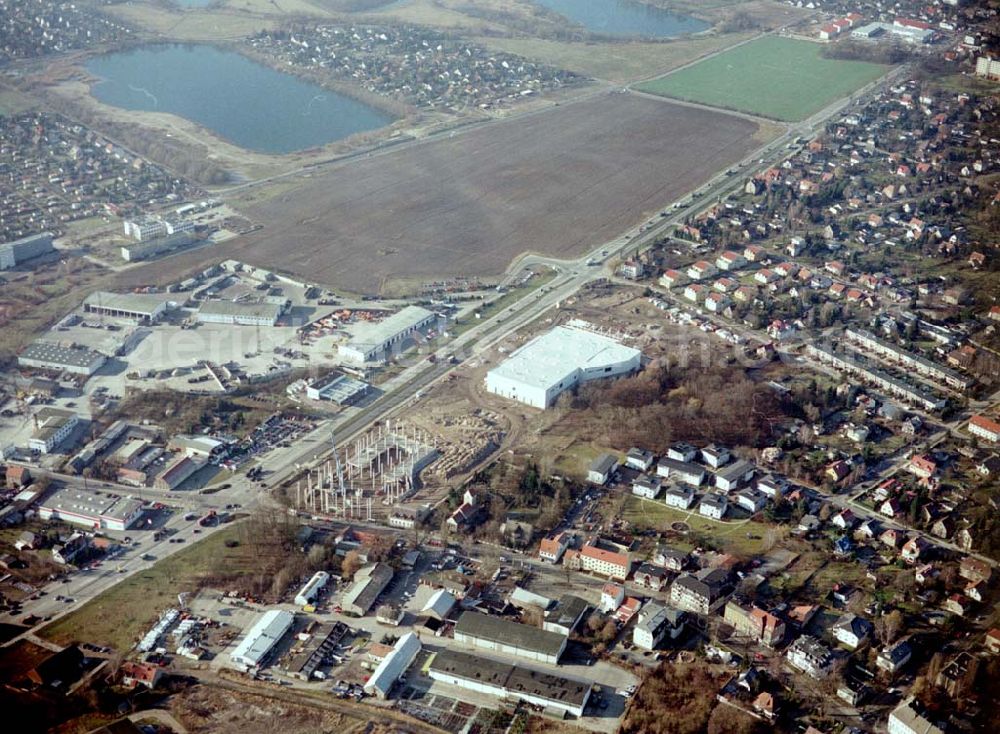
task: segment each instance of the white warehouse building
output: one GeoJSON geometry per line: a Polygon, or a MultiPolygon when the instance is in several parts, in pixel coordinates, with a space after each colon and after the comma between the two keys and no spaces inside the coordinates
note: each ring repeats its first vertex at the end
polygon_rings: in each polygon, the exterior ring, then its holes
{"type": "Polygon", "coordinates": [[[322,571],[317,571],[311,578],[302,588],[298,593],[294,599],[294,603],[300,606],[304,606],[312,603],[329,581],[329,573],[322,571]]]}
{"type": "Polygon", "coordinates": [[[413,632],[408,632],[400,637],[395,644],[392,651],[385,657],[364,685],[365,692],[383,699],[387,699],[393,686],[406,671],[423,648],[421,642],[413,632]]]}
{"type": "Polygon", "coordinates": [[[487,373],[486,387],[489,392],[542,409],[549,407],[561,393],[587,381],[629,374],[639,370],[642,355],[639,350],[623,345],[610,337],[570,325],[558,327],[535,338],[511,354],[504,362],[487,373]]]}
{"type": "Polygon", "coordinates": [[[402,347],[406,339],[419,330],[429,326],[435,319],[435,313],[424,308],[411,305],[375,324],[365,324],[357,336],[338,348],[339,353],[345,361],[360,363],[385,361],[394,350],[403,351],[402,347]]]}
{"type": "Polygon", "coordinates": [[[272,650],[289,631],[292,627],[294,622],[294,615],[288,611],[275,609],[265,612],[249,630],[244,638],[230,655],[231,660],[238,665],[248,668],[260,667],[272,650]]]}

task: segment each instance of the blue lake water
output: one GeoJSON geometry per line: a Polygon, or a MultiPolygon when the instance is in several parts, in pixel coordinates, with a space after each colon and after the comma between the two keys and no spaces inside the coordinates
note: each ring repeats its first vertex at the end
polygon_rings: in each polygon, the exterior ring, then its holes
{"type": "Polygon", "coordinates": [[[217,1],[215,0],[173,0],[177,5],[183,8],[201,8],[206,7],[217,1]]]}
{"type": "Polygon", "coordinates": [[[591,32],[610,35],[667,38],[707,30],[712,25],[701,20],[676,14],[638,2],[627,0],[533,0],[538,4],[582,25],[591,32]]]}
{"type": "Polygon", "coordinates": [[[237,53],[202,44],[162,44],[96,57],[86,63],[87,71],[102,80],[92,86],[92,93],[100,102],[126,109],[172,113],[204,126],[219,136],[241,147],[265,153],[282,154],[319,146],[345,138],[356,133],[378,129],[392,121],[392,117],[368,105],[260,64],[237,53]]]}

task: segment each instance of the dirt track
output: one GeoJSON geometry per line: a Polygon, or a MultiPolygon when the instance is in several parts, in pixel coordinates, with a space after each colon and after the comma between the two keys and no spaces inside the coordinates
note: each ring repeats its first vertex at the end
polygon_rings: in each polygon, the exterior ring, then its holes
{"type": "Polygon", "coordinates": [[[610,239],[753,150],[758,125],[746,119],[627,94],[613,93],[382,155],[332,167],[274,197],[245,208],[251,218],[266,225],[262,230],[228,244],[130,271],[131,282],[163,281],[181,270],[232,256],[356,292],[378,292],[397,279],[425,279],[466,274],[500,274],[518,254],[528,251],[563,257],[577,256],[610,239]]]}

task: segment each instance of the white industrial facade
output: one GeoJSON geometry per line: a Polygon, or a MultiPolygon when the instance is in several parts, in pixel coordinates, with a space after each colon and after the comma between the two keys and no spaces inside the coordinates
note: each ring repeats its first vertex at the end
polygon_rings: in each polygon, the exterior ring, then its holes
{"type": "Polygon", "coordinates": [[[383,699],[387,698],[392,687],[409,667],[422,648],[421,642],[413,632],[409,632],[400,637],[395,644],[392,651],[382,661],[365,684],[364,688],[365,692],[383,699]]]}
{"type": "Polygon", "coordinates": [[[418,306],[407,306],[398,312],[375,324],[364,326],[361,333],[345,345],[341,345],[338,349],[339,354],[347,361],[358,363],[384,361],[393,349],[398,349],[405,339],[418,330],[426,327],[434,321],[435,313],[418,306]]]}
{"type": "Polygon", "coordinates": [[[266,326],[275,326],[282,312],[281,306],[277,304],[265,303],[252,304],[248,303],[238,303],[230,301],[207,301],[202,304],[197,313],[197,320],[205,323],[215,323],[235,325],[266,326]]]}
{"type": "Polygon", "coordinates": [[[18,357],[18,362],[21,366],[57,372],[65,372],[90,377],[105,363],[106,358],[103,354],[87,348],[72,346],[62,346],[53,342],[37,341],[27,347],[18,357]]]}
{"type": "Polygon", "coordinates": [[[301,589],[294,599],[295,604],[302,606],[312,603],[321,590],[325,587],[329,579],[329,574],[323,571],[318,571],[312,577],[301,589]]]}
{"type": "Polygon", "coordinates": [[[141,501],[128,497],[114,496],[71,487],[53,493],[38,509],[39,518],[43,520],[58,520],[91,528],[124,531],[131,527],[142,515],[143,507],[141,501]]]}
{"type": "Polygon", "coordinates": [[[262,615],[252,627],[230,656],[234,663],[251,668],[260,666],[274,647],[288,632],[292,627],[294,620],[294,615],[290,612],[283,610],[270,610],[262,615]]]}
{"type": "Polygon", "coordinates": [[[83,303],[84,312],[104,316],[127,319],[137,322],[155,322],[169,308],[170,304],[168,300],[162,296],[154,294],[119,294],[102,291],[98,291],[88,296],[83,303]]]}
{"type": "Polygon", "coordinates": [[[560,326],[535,338],[514,352],[501,364],[487,373],[486,387],[489,392],[542,409],[550,407],[558,395],[586,381],[629,374],[638,370],[641,362],[641,351],[621,344],[613,338],[584,329],[571,326],[560,326]]]}
{"type": "Polygon", "coordinates": [[[71,411],[50,407],[45,407],[38,411],[34,417],[36,428],[28,442],[29,449],[44,454],[50,453],[67,439],[79,423],[79,417],[71,411]]]}

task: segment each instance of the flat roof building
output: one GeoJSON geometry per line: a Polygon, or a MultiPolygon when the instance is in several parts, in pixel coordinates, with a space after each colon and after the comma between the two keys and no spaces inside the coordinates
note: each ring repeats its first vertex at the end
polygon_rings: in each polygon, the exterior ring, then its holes
{"type": "Polygon", "coordinates": [[[52,407],[44,407],[34,415],[35,429],[28,442],[29,449],[43,454],[47,454],[53,451],[69,437],[79,423],[79,418],[74,412],[52,407]]]}
{"type": "Polygon", "coordinates": [[[363,333],[357,336],[346,344],[339,347],[339,354],[346,360],[357,363],[385,361],[391,351],[402,351],[402,346],[407,337],[432,323],[436,316],[433,312],[418,306],[411,305],[377,323],[364,326],[363,333]]]}
{"type": "Polygon", "coordinates": [[[273,649],[291,629],[294,622],[294,616],[291,612],[283,610],[271,610],[262,614],[230,655],[231,660],[237,664],[249,668],[260,667],[273,649]]]}
{"type": "Polygon", "coordinates": [[[20,366],[56,372],[67,372],[73,374],[83,375],[88,377],[94,374],[105,362],[106,358],[103,354],[87,348],[75,346],[63,346],[54,342],[36,341],[27,347],[18,357],[18,362],[20,366]]]}
{"type": "Polygon", "coordinates": [[[228,324],[232,325],[275,326],[283,310],[281,304],[269,303],[239,303],[231,301],[214,300],[203,302],[197,313],[197,318],[200,322],[228,324]]]}
{"type": "Polygon", "coordinates": [[[515,351],[502,363],[488,372],[486,378],[486,387],[489,392],[542,409],[549,407],[561,393],[589,380],[629,374],[640,369],[641,351],[623,345],[614,339],[582,328],[567,325],[558,327],[533,339],[515,351]]]}
{"type": "Polygon", "coordinates": [[[307,386],[306,393],[308,398],[314,400],[327,400],[342,405],[350,404],[363,397],[368,393],[370,387],[368,383],[341,373],[333,373],[317,380],[307,386]]]}
{"type": "Polygon", "coordinates": [[[11,242],[0,244],[0,270],[8,270],[23,262],[55,251],[52,244],[53,237],[52,233],[45,232],[25,237],[11,242]]]}
{"type": "Polygon", "coordinates": [[[433,656],[428,672],[433,680],[466,689],[495,696],[500,699],[513,702],[521,701],[581,718],[587,706],[592,689],[591,682],[557,675],[544,671],[450,649],[446,649],[433,656]]]}
{"type": "Polygon", "coordinates": [[[466,645],[551,664],[557,664],[567,645],[567,636],[516,622],[475,612],[466,612],[459,618],[454,631],[454,640],[466,645]]]}
{"type": "Polygon", "coordinates": [[[143,507],[142,502],[133,498],[108,492],[91,491],[72,487],[66,487],[51,494],[38,508],[39,516],[42,520],[59,520],[91,528],[123,531],[133,526],[142,515],[143,507]]]}
{"type": "Polygon", "coordinates": [[[126,319],[139,323],[152,323],[158,320],[160,316],[168,310],[170,303],[166,298],[158,294],[120,294],[103,291],[99,291],[89,295],[84,301],[83,308],[85,312],[109,317],[126,319]]]}

